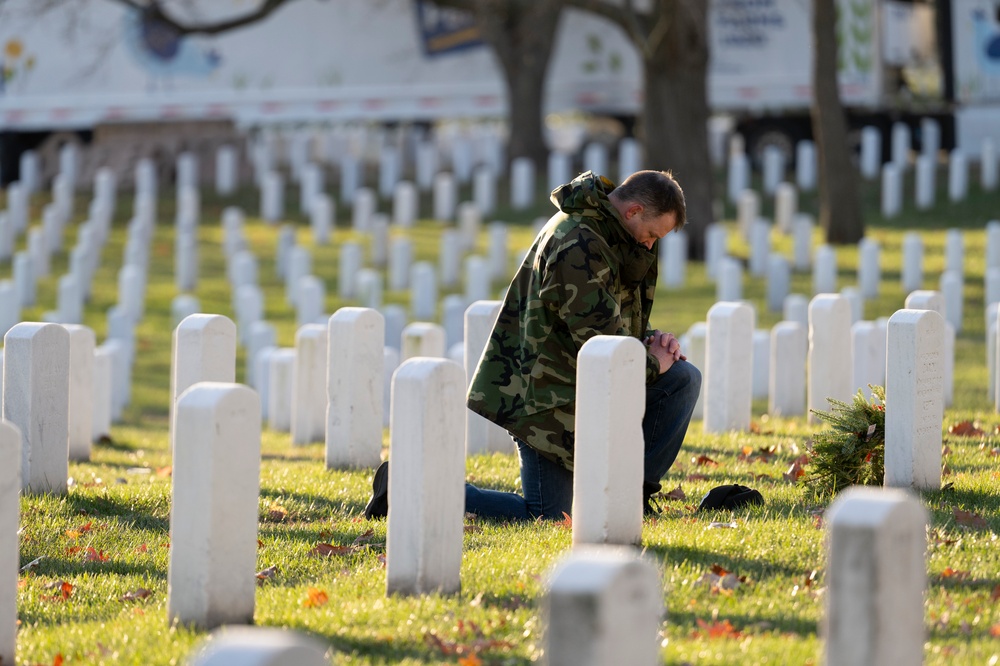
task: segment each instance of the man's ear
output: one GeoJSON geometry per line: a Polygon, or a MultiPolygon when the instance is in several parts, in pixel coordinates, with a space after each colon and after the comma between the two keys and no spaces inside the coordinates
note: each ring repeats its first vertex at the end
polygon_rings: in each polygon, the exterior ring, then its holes
{"type": "Polygon", "coordinates": [[[634,203],[627,208],[626,213],[626,217],[629,219],[636,216],[641,215],[645,208],[640,204],[634,203]]]}

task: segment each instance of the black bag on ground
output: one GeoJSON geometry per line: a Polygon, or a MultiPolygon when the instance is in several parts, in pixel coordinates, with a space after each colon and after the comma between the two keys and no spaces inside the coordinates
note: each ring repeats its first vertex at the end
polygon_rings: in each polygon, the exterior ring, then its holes
{"type": "Polygon", "coordinates": [[[704,496],[698,508],[698,511],[723,509],[732,510],[751,505],[759,505],[764,503],[763,497],[759,491],[739,484],[716,486],[704,496]]]}

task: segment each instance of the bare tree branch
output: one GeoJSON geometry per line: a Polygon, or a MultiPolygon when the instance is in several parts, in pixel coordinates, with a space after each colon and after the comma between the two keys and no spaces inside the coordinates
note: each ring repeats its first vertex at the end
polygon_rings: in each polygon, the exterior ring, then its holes
{"type": "Polygon", "coordinates": [[[264,19],[276,10],[291,0],[265,0],[254,10],[232,18],[210,23],[188,22],[171,16],[161,4],[160,0],[151,0],[144,2],[137,0],[110,0],[139,11],[150,12],[150,16],[168,26],[181,35],[199,34],[214,35],[250,25],[264,19]]]}

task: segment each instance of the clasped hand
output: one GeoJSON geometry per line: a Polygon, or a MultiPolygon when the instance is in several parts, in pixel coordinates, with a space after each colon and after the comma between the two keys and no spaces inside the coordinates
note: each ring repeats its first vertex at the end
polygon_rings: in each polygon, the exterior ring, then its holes
{"type": "Polygon", "coordinates": [[[686,356],[681,353],[679,341],[672,333],[667,332],[665,333],[657,329],[652,332],[644,341],[651,354],[658,360],[661,374],[669,370],[675,361],[682,360],[686,360],[686,356]]]}

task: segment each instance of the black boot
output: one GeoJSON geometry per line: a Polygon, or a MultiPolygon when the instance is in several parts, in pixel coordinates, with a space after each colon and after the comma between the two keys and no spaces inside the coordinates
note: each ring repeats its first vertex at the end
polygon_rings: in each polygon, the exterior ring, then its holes
{"type": "Polygon", "coordinates": [[[659,508],[653,496],[660,492],[662,487],[660,483],[652,482],[643,482],[643,516],[654,516],[660,513],[659,508]]]}
{"type": "Polygon", "coordinates": [[[387,517],[388,509],[388,461],[384,461],[379,466],[374,475],[372,485],[373,493],[371,498],[365,507],[364,514],[367,519],[383,518],[387,517]]]}

